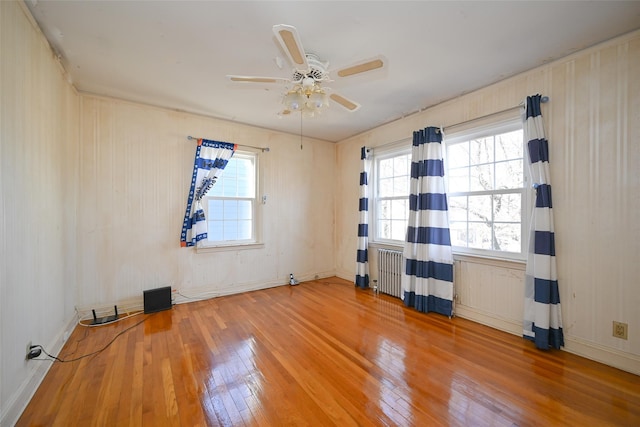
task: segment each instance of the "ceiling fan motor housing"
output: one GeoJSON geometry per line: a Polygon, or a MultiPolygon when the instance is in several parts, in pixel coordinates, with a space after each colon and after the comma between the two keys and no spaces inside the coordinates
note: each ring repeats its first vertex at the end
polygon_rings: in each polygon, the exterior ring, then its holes
{"type": "Polygon", "coordinates": [[[320,81],[327,78],[326,71],[329,63],[324,63],[320,61],[316,54],[311,53],[307,53],[306,56],[307,62],[309,65],[309,70],[305,72],[298,70],[294,70],[292,78],[293,81],[300,82],[306,77],[312,78],[316,81],[320,81]]]}

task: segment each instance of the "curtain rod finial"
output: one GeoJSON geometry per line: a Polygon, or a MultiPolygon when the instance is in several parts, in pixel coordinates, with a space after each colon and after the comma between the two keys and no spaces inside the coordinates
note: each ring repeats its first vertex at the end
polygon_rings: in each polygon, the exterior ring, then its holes
{"type": "Polygon", "coordinates": [[[541,102],[544,103],[545,103],[549,101],[549,97],[547,96],[542,96],[541,98],[541,102]]]}

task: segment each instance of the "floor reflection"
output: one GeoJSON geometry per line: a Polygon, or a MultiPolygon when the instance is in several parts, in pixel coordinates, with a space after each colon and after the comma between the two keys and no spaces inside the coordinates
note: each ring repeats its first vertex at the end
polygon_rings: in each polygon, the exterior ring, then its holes
{"type": "Polygon", "coordinates": [[[406,357],[405,348],[384,337],[380,337],[376,350],[375,361],[376,365],[384,371],[383,376],[380,380],[380,385],[378,395],[378,404],[382,411],[390,420],[399,425],[413,424],[413,417],[411,407],[412,403],[411,390],[405,379],[406,372],[405,359],[406,357]]]}
{"type": "Polygon", "coordinates": [[[224,348],[214,359],[211,364],[215,367],[210,372],[208,391],[210,400],[213,405],[215,412],[219,414],[215,409],[216,405],[222,404],[231,423],[241,422],[257,412],[262,405],[263,383],[263,376],[256,364],[256,341],[254,337],[250,337],[243,340],[226,344],[224,348]]]}

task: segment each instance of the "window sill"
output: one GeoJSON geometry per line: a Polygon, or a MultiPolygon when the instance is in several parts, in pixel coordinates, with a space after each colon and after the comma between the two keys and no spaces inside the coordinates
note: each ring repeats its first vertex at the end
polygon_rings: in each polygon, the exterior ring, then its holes
{"type": "Polygon", "coordinates": [[[404,244],[399,244],[383,242],[370,242],[368,246],[372,248],[376,248],[387,249],[403,251],[404,247],[404,244]]]}
{"type": "Polygon", "coordinates": [[[265,247],[264,243],[249,243],[245,244],[222,245],[200,246],[196,247],[196,253],[207,253],[218,252],[235,251],[242,250],[261,249],[265,247]]]}
{"type": "Polygon", "coordinates": [[[495,266],[505,268],[521,270],[526,270],[526,261],[524,260],[507,258],[490,257],[473,254],[454,252],[453,254],[454,262],[460,261],[478,264],[495,266]]]}

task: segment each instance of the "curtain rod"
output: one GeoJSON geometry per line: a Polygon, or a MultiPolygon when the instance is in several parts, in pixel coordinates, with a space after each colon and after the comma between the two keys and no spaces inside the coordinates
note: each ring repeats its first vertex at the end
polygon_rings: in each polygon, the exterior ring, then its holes
{"type": "MultiPolygon", "coordinates": [[[[479,120],[480,120],[511,111],[516,109],[525,108],[525,101],[523,101],[516,106],[515,106],[502,110],[491,113],[481,116],[473,118],[469,120],[454,124],[440,127],[440,130],[444,133],[445,129],[449,128],[453,128],[479,120]]],[[[541,103],[545,103],[549,101],[549,96],[541,96],[541,103]]]]}
{"type": "MultiPolygon", "coordinates": [[[[248,145],[237,144],[238,148],[239,147],[251,148],[260,150],[263,152],[268,152],[270,151],[269,147],[260,147],[248,145]]],[[[187,139],[190,140],[197,140],[201,138],[196,138],[191,136],[187,136],[187,139]]]]}
{"type": "MultiPolygon", "coordinates": [[[[440,131],[444,132],[445,129],[450,128],[454,128],[474,121],[483,119],[487,118],[507,112],[516,109],[525,107],[524,101],[519,104],[515,106],[502,110],[481,116],[462,122],[445,126],[440,126],[440,131]]],[[[398,143],[412,138],[409,136],[382,145],[376,148],[383,147],[398,143]]],[[[545,103],[549,101],[549,96],[541,96],[541,103],[545,103]]],[[[367,152],[374,149],[377,147],[367,147],[367,152]]]]}

